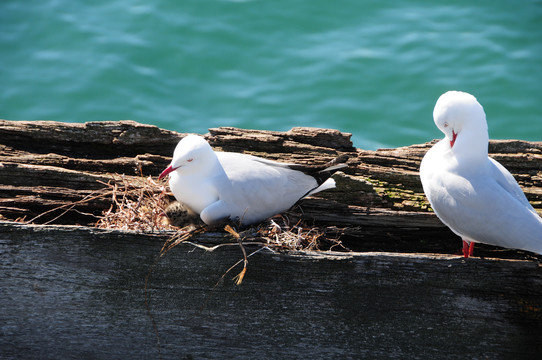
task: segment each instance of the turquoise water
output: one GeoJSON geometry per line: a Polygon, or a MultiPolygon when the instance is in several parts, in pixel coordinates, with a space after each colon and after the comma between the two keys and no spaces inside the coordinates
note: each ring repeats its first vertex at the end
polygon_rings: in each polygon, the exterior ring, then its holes
{"type": "Polygon", "coordinates": [[[293,126],[312,126],[333,128],[352,133],[355,146],[372,149],[421,143],[442,136],[432,122],[432,109],[439,95],[449,89],[468,91],[479,99],[487,113],[491,137],[542,140],[542,1],[536,1],[342,1],[317,0],[231,1],[185,0],[174,1],[110,0],[81,1],[70,0],[3,0],[0,4],[0,118],[15,120],[53,120],[71,122],[130,119],[177,131],[205,133],[209,127],[228,126],[286,131],[293,126]]]}

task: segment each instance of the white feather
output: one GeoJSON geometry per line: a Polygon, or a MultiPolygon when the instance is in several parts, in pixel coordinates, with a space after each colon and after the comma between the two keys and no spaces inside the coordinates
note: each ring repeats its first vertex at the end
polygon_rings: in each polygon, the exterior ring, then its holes
{"type": "Polygon", "coordinates": [[[542,254],[542,219],[530,204],[514,178],[502,165],[487,156],[488,135],[485,115],[482,108],[472,95],[458,92],[449,92],[441,96],[435,108],[435,123],[446,134],[445,138],[433,146],[423,158],[420,169],[420,176],[425,193],[438,217],[454,232],[467,242],[477,242],[509,248],[526,250],[542,254]],[[452,129],[457,135],[454,145],[450,146],[452,129]]]}
{"type": "Polygon", "coordinates": [[[291,169],[289,164],[276,162],[245,154],[224,152],[215,152],[203,138],[194,135],[190,135],[182,139],[175,151],[171,167],[177,169],[170,174],[170,188],[178,200],[200,215],[203,221],[209,224],[228,218],[241,220],[246,225],[261,221],[271,216],[287,210],[303,197],[335,186],[335,182],[330,178],[319,186],[315,178],[300,171],[291,169]]]}

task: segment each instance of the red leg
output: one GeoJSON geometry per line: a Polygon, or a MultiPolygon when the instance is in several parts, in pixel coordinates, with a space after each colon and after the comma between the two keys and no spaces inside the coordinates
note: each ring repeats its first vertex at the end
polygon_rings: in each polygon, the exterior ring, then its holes
{"type": "Polygon", "coordinates": [[[467,258],[470,256],[469,252],[470,248],[469,243],[464,240],[463,241],[463,255],[466,259],[467,258]]]}
{"type": "Polygon", "coordinates": [[[474,242],[470,242],[470,243],[464,240],[463,241],[463,249],[462,249],[464,257],[467,258],[471,256],[472,256],[474,248],[474,242]]]}
{"type": "Polygon", "coordinates": [[[469,246],[469,257],[473,255],[474,245],[476,243],[472,242],[471,242],[469,246]]]}

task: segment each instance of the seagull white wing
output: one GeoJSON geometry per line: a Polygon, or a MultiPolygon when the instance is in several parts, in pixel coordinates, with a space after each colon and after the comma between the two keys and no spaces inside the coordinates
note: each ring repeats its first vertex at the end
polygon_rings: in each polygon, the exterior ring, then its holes
{"type": "Polygon", "coordinates": [[[224,194],[223,199],[232,206],[232,217],[238,217],[246,224],[259,221],[288,209],[309,192],[319,186],[314,178],[299,171],[290,169],[287,164],[274,162],[248,155],[235,153],[217,152],[218,158],[232,185],[232,193],[224,194]]]}
{"type": "Polygon", "coordinates": [[[516,193],[503,189],[502,180],[491,176],[478,175],[468,178],[451,173],[447,173],[432,182],[431,199],[440,219],[456,233],[465,239],[503,247],[521,249],[542,253],[542,220],[535,212],[531,211],[532,207],[519,199],[516,193]]]}
{"type": "Polygon", "coordinates": [[[420,169],[420,175],[424,190],[433,208],[440,219],[466,242],[479,242],[503,247],[527,250],[542,254],[542,219],[529,203],[522,190],[508,170],[496,161],[488,157],[487,144],[489,140],[486,117],[483,108],[473,96],[462,92],[451,91],[442,95],[438,100],[433,113],[435,124],[445,134],[445,138],[428,151],[423,160],[420,169]]]}
{"type": "Polygon", "coordinates": [[[491,166],[491,174],[495,180],[504,190],[508,192],[519,201],[527,207],[531,209],[531,211],[536,212],[532,206],[529,202],[521,188],[515,179],[507,169],[494,159],[490,158],[491,166]]]}
{"type": "MultiPolygon", "coordinates": [[[[344,162],[340,162],[330,166],[324,165],[326,167],[316,172],[310,172],[313,176],[304,173],[304,175],[308,175],[312,177],[321,173],[328,174],[323,176],[323,178],[327,178],[324,182],[321,182],[322,176],[320,174],[320,184],[317,179],[317,186],[313,188],[302,197],[303,198],[325,190],[334,188],[336,187],[336,183],[334,179],[330,177],[328,178],[330,172],[332,175],[334,172],[349,166],[344,162]]],[[[289,171],[293,170],[297,172],[296,173],[301,171],[296,171],[305,167],[295,164],[278,162],[252,156],[255,162],[256,161],[276,167],[285,168],[289,170],[289,171]]],[[[299,173],[297,176],[301,176],[299,173]]],[[[303,179],[307,179],[304,176],[303,179]]]]}

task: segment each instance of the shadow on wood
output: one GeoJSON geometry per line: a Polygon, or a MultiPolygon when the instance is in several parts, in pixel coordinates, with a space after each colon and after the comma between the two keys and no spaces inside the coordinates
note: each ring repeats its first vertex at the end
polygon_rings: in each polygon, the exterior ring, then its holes
{"type": "Polygon", "coordinates": [[[154,265],[148,288],[151,310],[160,335],[160,351],[163,358],[223,359],[284,358],[442,358],[536,358],[542,350],[542,274],[539,264],[530,261],[463,259],[456,256],[404,255],[389,253],[316,253],[287,255],[263,251],[249,258],[249,266],[243,286],[235,286],[231,278],[240,268],[227,275],[222,283],[216,284],[229,267],[242,258],[238,245],[221,247],[210,253],[189,244],[180,245],[155,263],[161,244],[160,238],[133,233],[64,226],[29,226],[4,222],[0,226],[1,251],[3,262],[0,355],[3,359],[114,358],[158,358],[158,347],[152,324],[145,307],[145,277],[154,265]]]}

